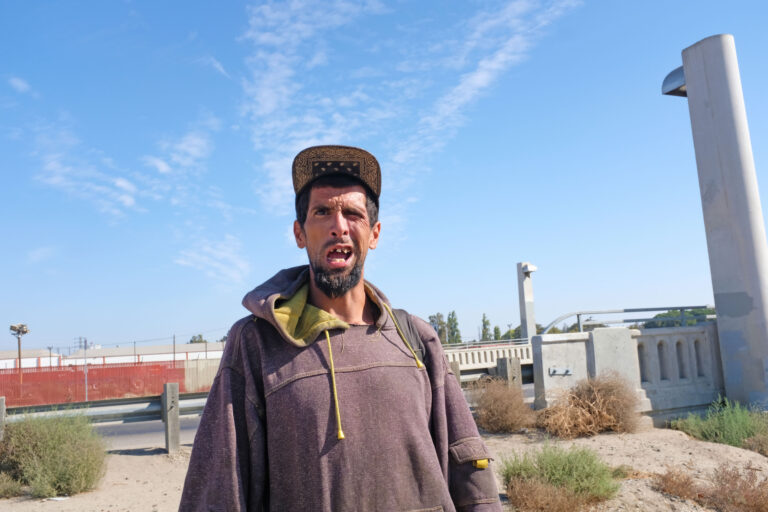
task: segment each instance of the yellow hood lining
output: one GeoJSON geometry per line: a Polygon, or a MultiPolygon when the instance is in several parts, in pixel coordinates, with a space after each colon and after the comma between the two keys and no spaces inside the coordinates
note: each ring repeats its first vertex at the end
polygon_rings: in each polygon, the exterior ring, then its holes
{"type": "Polygon", "coordinates": [[[284,337],[296,345],[302,347],[308,346],[314,342],[322,331],[339,328],[347,330],[350,325],[331,314],[307,302],[309,285],[305,282],[292,297],[285,299],[279,299],[275,301],[274,310],[275,319],[284,337]]]}

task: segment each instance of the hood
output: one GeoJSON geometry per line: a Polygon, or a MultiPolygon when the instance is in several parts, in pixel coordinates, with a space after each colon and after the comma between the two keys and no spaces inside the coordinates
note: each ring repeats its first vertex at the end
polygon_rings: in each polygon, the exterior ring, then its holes
{"type": "MultiPolygon", "coordinates": [[[[297,347],[305,347],[313,343],[321,332],[330,329],[348,329],[350,325],[331,314],[308,303],[309,275],[309,265],[303,265],[282,270],[247,294],[242,301],[243,306],[256,316],[265,320],[272,324],[285,341],[297,347]]],[[[381,291],[366,281],[365,286],[366,293],[378,308],[380,313],[376,322],[377,327],[381,328],[387,319],[387,315],[383,314],[382,302],[389,303],[381,291]]]]}

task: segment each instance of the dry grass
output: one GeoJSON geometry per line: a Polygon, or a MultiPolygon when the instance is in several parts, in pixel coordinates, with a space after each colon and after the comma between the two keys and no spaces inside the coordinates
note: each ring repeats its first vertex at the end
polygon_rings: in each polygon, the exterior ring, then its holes
{"type": "Polygon", "coordinates": [[[705,495],[700,503],[713,508],[721,512],[768,512],[768,477],[758,480],[756,472],[749,469],[742,473],[736,467],[724,465],[715,471],[713,477],[714,485],[705,495]]]}
{"type": "Polygon", "coordinates": [[[616,374],[608,374],[592,379],[582,380],[555,400],[552,406],[540,412],[537,423],[548,432],[561,438],[568,439],[576,437],[595,435],[603,431],[632,432],[637,429],[639,416],[636,412],[637,402],[637,395],[626,380],[616,374]]]}
{"type": "Polygon", "coordinates": [[[583,509],[586,504],[586,500],[578,495],[567,489],[550,484],[537,479],[526,479],[518,477],[511,479],[507,487],[507,495],[510,502],[514,505],[516,510],[523,512],[573,512],[583,509]]]}
{"type": "Polygon", "coordinates": [[[762,433],[748,438],[743,441],[742,447],[749,450],[754,451],[764,456],[768,457],[768,434],[762,433]]]}
{"type": "Polygon", "coordinates": [[[489,432],[512,432],[535,425],[535,413],[524,401],[523,391],[518,387],[509,387],[504,379],[494,379],[482,384],[478,384],[480,393],[476,408],[477,417],[476,422],[478,426],[489,432]]]}
{"type": "Polygon", "coordinates": [[[700,495],[700,491],[693,478],[689,475],[677,469],[671,468],[667,468],[666,472],[657,476],[654,480],[654,488],[663,493],[691,500],[696,500],[700,495]]]}
{"type": "Polygon", "coordinates": [[[676,469],[668,469],[665,474],[657,476],[655,483],[656,489],[667,494],[678,496],[682,498],[694,501],[701,505],[715,510],[719,512],[768,512],[768,478],[758,479],[756,471],[750,468],[742,472],[738,468],[724,464],[717,469],[712,476],[712,485],[699,485],[689,476],[676,469]]]}

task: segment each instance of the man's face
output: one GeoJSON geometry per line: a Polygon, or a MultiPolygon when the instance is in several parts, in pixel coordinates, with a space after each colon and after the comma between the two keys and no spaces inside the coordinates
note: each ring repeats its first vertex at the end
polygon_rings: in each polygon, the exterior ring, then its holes
{"type": "Polygon", "coordinates": [[[323,187],[311,188],[306,221],[303,227],[295,220],[294,225],[294,233],[298,247],[307,250],[312,277],[320,289],[328,296],[332,298],[343,295],[357,284],[362,276],[363,266],[368,250],[376,248],[380,230],[380,222],[370,227],[366,204],[366,193],[361,184],[343,188],[323,187]]]}

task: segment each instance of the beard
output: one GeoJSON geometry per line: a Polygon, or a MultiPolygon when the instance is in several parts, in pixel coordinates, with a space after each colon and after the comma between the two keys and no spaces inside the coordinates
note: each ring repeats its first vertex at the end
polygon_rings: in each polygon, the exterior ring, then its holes
{"type": "Polygon", "coordinates": [[[314,277],[314,281],[317,286],[324,294],[330,298],[336,298],[342,296],[358,284],[362,276],[363,266],[363,262],[357,259],[354,265],[348,272],[336,270],[326,270],[310,261],[314,277]]]}

